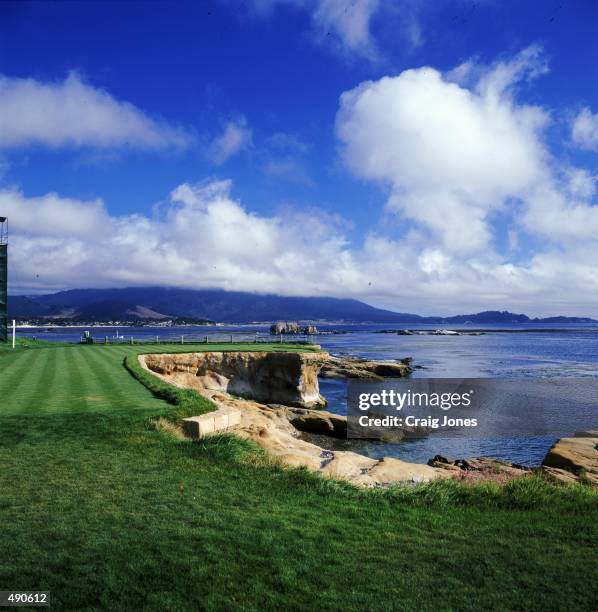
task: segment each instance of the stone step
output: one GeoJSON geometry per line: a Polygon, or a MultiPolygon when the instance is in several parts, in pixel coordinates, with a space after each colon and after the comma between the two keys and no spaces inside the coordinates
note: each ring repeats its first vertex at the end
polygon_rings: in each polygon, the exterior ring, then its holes
{"type": "Polygon", "coordinates": [[[225,432],[229,430],[234,429],[240,425],[240,411],[226,407],[206,414],[183,419],[183,429],[186,436],[194,438],[200,438],[212,434],[225,432]]]}

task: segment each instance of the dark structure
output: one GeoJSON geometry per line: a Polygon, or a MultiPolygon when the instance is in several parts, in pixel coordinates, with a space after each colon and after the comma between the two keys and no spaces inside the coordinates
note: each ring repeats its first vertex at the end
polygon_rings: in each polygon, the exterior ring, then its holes
{"type": "Polygon", "coordinates": [[[8,338],[7,333],[7,265],[8,231],[8,222],[6,217],[0,217],[0,342],[6,342],[8,338]]]}

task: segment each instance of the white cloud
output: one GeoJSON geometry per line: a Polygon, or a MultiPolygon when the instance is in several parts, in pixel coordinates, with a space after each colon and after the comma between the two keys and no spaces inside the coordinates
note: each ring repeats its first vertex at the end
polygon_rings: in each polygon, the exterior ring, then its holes
{"type": "MultiPolygon", "coordinates": [[[[533,48],[511,59],[485,68],[473,63],[449,77],[431,68],[421,68],[360,85],[342,96],[336,125],[346,161],[357,176],[383,184],[389,192],[387,212],[398,214],[404,230],[398,238],[389,222],[367,236],[360,246],[348,242],[342,222],[318,214],[285,210],[269,216],[254,214],[230,195],[230,181],[179,185],[153,215],[111,216],[101,200],[79,201],[52,194],[31,198],[14,189],[0,190],[0,212],[9,215],[11,226],[10,290],[24,292],[90,286],[158,285],[270,292],[288,295],[331,295],[360,298],[395,310],[439,314],[506,308],[534,315],[570,314],[598,317],[596,298],[598,287],[598,211],[594,176],[583,169],[567,166],[551,156],[543,141],[543,130],[550,118],[547,110],[519,102],[520,83],[545,70],[541,57],[533,48]]],[[[292,152],[289,138],[276,138],[274,142],[292,152]]]]}
{"type": "Polygon", "coordinates": [[[572,123],[572,139],[575,144],[581,148],[587,150],[598,151],[598,114],[593,114],[588,107],[582,109],[574,119],[572,123]]]}
{"type": "Polygon", "coordinates": [[[151,117],[130,103],[117,100],[104,90],[96,88],[84,82],[76,72],[71,72],[64,81],[44,82],[29,78],[12,78],[0,75],[0,148],[34,145],[43,145],[51,147],[72,146],[86,146],[106,148],[119,147],[129,147],[145,149],[159,149],[169,147],[186,147],[193,141],[193,137],[183,130],[151,117]]]}
{"type": "Polygon", "coordinates": [[[327,219],[286,211],[284,216],[263,217],[249,212],[229,195],[230,181],[222,181],[197,185],[183,184],[172,191],[168,201],[160,207],[160,215],[152,217],[142,215],[110,216],[101,201],[78,201],[51,194],[42,197],[28,198],[15,189],[0,191],[0,210],[9,216],[11,227],[10,283],[12,291],[49,290],[65,287],[114,286],[149,284],[194,287],[218,287],[240,290],[302,294],[319,294],[331,280],[344,272],[344,240],[327,219]],[[339,261],[326,272],[326,263],[340,257],[339,261]],[[297,231],[297,227],[305,227],[309,221],[309,232],[297,231]]]}
{"type": "Polygon", "coordinates": [[[584,197],[580,197],[575,180],[564,184],[553,181],[548,181],[530,193],[527,200],[528,207],[522,219],[529,232],[540,234],[555,246],[576,245],[587,243],[593,243],[598,244],[598,206],[591,204],[586,192],[584,197]]]}
{"type": "Polygon", "coordinates": [[[551,118],[547,110],[517,101],[519,85],[547,71],[540,49],[534,45],[509,60],[483,67],[471,60],[444,75],[427,67],[364,83],[342,95],[337,120],[337,131],[346,163],[357,176],[384,184],[389,192],[387,211],[397,212],[408,230],[407,239],[386,243],[384,258],[408,256],[414,264],[410,276],[423,305],[430,298],[453,304],[463,302],[465,294],[494,309],[499,305],[549,311],[596,312],[590,295],[598,289],[597,274],[591,263],[598,254],[598,207],[593,202],[596,178],[583,169],[567,167],[551,156],[543,141],[543,130],[551,118]],[[504,230],[507,246],[501,250],[496,239],[497,229],[504,230]],[[529,252],[526,260],[516,258],[521,247],[529,252]],[[495,218],[503,216],[501,229],[495,218]]]}
{"type": "MultiPolygon", "coordinates": [[[[312,26],[317,38],[321,41],[334,42],[336,47],[341,53],[360,55],[370,59],[375,59],[377,55],[376,45],[371,32],[371,20],[381,7],[380,0],[251,0],[250,5],[255,13],[262,16],[270,14],[276,7],[287,6],[309,11],[311,15],[312,26]]],[[[415,33],[416,24],[410,23],[410,37],[419,36],[419,32],[415,33]]]]}
{"type": "Polygon", "coordinates": [[[535,314],[573,314],[597,316],[595,298],[598,279],[594,262],[598,256],[597,241],[573,241],[566,249],[553,247],[535,255],[527,264],[509,263],[483,253],[464,259],[428,242],[424,235],[412,231],[402,241],[371,233],[360,248],[352,248],[344,235],[342,222],[316,213],[285,210],[269,217],[252,213],[230,195],[231,182],[221,181],[193,185],[185,183],[174,189],[156,216],[136,215],[110,216],[101,200],[79,201],[52,194],[30,199],[15,189],[0,191],[0,210],[9,214],[11,227],[9,276],[11,292],[35,292],[67,288],[154,285],[223,289],[296,295],[332,295],[359,298],[398,310],[426,313],[453,313],[507,307],[535,314]]]}
{"type": "Polygon", "coordinates": [[[567,188],[572,197],[585,199],[589,199],[593,197],[596,191],[596,183],[597,177],[591,174],[586,170],[572,167],[565,170],[565,176],[567,183],[567,188]]]}
{"type": "Polygon", "coordinates": [[[468,89],[450,81],[437,71],[427,67],[406,71],[395,77],[386,77],[376,82],[368,81],[342,95],[337,120],[337,133],[344,146],[343,155],[347,164],[358,176],[387,183],[392,191],[387,206],[426,227],[449,251],[469,253],[489,244],[490,234],[487,219],[491,212],[502,208],[508,198],[519,197],[544,178],[546,153],[538,134],[548,119],[546,112],[537,107],[515,104],[511,98],[510,87],[531,67],[523,60],[536,61],[525,52],[511,62],[496,64],[478,80],[475,87],[468,89]]]}
{"type": "Polygon", "coordinates": [[[477,91],[486,98],[497,103],[504,102],[510,95],[514,87],[523,82],[532,80],[548,72],[549,68],[540,46],[536,45],[531,45],[506,61],[499,61],[488,67],[481,65],[474,67],[473,74],[477,74],[478,80],[476,86],[477,91]]]}
{"type": "Polygon", "coordinates": [[[379,9],[379,0],[319,0],[313,14],[314,24],[323,36],[331,32],[335,33],[339,38],[343,49],[349,52],[356,53],[373,59],[377,53],[370,31],[370,23],[373,16],[379,9]]]}
{"type": "Polygon", "coordinates": [[[107,224],[109,218],[101,200],[85,201],[61,197],[54,193],[47,194],[40,197],[26,198],[21,192],[13,188],[0,191],[0,208],[2,215],[9,218],[11,233],[24,234],[31,236],[58,237],[72,237],[84,240],[91,237],[107,224]]]}
{"type": "Polygon", "coordinates": [[[252,140],[252,133],[243,117],[239,119],[230,121],[226,124],[222,133],[213,140],[208,150],[208,156],[214,164],[219,165],[223,163],[241,151],[251,146],[252,140]]]}

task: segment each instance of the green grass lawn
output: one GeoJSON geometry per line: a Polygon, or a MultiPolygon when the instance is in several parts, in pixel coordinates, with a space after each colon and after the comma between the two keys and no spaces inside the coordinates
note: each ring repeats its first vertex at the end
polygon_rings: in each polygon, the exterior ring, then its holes
{"type": "Polygon", "coordinates": [[[123,367],[124,358],[139,352],[196,350],[202,346],[47,346],[40,344],[0,352],[0,589],[51,590],[54,609],[169,610],[228,609],[308,609],[337,610],[401,609],[594,610],[598,608],[598,495],[587,487],[556,488],[534,478],[502,487],[446,483],[387,492],[370,492],[323,480],[302,470],[283,470],[250,445],[227,435],[184,443],[151,426],[151,417],[169,413],[173,406],[154,396],[123,367]]]}
{"type": "Polygon", "coordinates": [[[32,414],[106,412],[123,411],[128,414],[144,412],[158,413],[166,407],[164,402],[155,398],[145,389],[121,366],[126,356],[142,353],[236,350],[315,350],[308,346],[283,344],[213,344],[107,345],[55,345],[41,341],[25,341],[14,351],[6,345],[0,345],[0,381],[1,417],[16,414],[32,414]]]}

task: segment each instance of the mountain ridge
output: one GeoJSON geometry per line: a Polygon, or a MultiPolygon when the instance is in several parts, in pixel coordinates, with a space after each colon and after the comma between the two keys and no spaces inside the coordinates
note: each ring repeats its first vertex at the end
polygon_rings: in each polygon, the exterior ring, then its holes
{"type": "Polygon", "coordinates": [[[157,287],[132,287],[115,289],[75,289],[37,296],[9,296],[8,304],[9,316],[19,319],[66,319],[76,321],[136,321],[189,318],[231,323],[268,322],[279,320],[320,321],[355,323],[424,323],[453,324],[478,323],[529,323],[533,322],[556,323],[577,322],[575,323],[597,322],[589,317],[570,317],[562,316],[539,318],[531,318],[526,315],[496,310],[447,317],[435,316],[424,316],[381,309],[352,298],[310,297],[291,297],[272,294],[257,294],[245,292],[230,292],[219,289],[203,289],[199,290],[157,287]]]}

